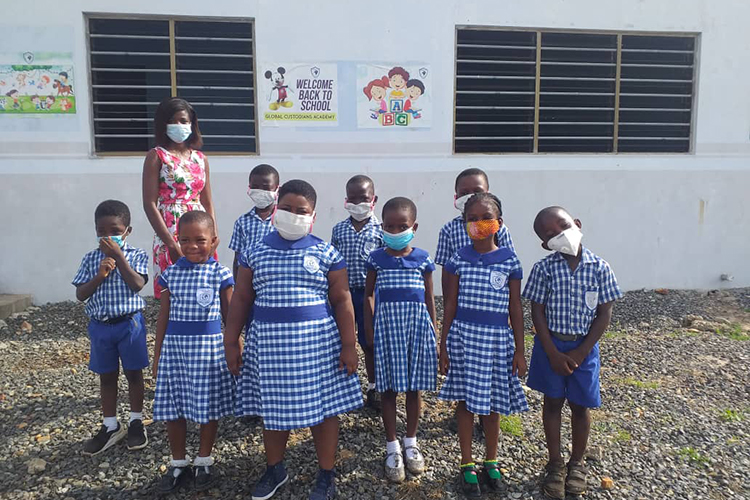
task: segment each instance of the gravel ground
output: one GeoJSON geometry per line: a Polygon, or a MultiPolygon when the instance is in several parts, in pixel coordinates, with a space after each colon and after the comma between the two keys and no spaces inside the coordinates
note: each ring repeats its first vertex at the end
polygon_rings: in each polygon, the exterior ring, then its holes
{"type": "MultiPolygon", "coordinates": [[[[645,498],[714,499],[750,498],[750,378],[749,367],[750,289],[709,293],[664,291],[633,291],[616,305],[613,325],[602,342],[602,409],[594,411],[587,463],[590,469],[588,499],[645,498]],[[602,489],[601,479],[612,478],[613,489],[602,489]]],[[[128,452],[123,444],[95,458],[81,455],[82,442],[100,426],[97,379],[88,369],[87,319],[80,304],[68,302],[33,308],[0,324],[0,499],[123,499],[155,497],[154,485],[169,459],[165,428],[160,422],[149,425],[150,446],[140,452],[128,452]]],[[[455,488],[459,449],[450,406],[437,400],[435,394],[426,394],[419,438],[428,462],[428,472],[401,485],[388,484],[383,477],[384,440],[379,415],[365,409],[342,417],[338,467],[339,498],[438,499],[460,498],[455,488]]],[[[507,492],[497,498],[542,499],[538,479],[547,459],[541,422],[541,396],[528,390],[530,413],[502,420],[500,460],[506,474],[507,492]]],[[[260,426],[229,417],[221,422],[215,453],[223,478],[217,489],[203,494],[184,491],[176,498],[249,498],[253,485],[264,469],[260,426]]],[[[292,434],[286,462],[293,478],[277,498],[305,499],[315,473],[314,449],[309,430],[292,434]]],[[[146,414],[150,414],[155,382],[147,377],[146,414]]],[[[119,417],[127,419],[127,392],[120,390],[119,417]]],[[[146,316],[152,329],[156,322],[156,304],[150,300],[146,316]]],[[[189,432],[189,449],[197,448],[197,431],[189,432]]],[[[474,452],[481,458],[484,443],[477,437],[474,452]]],[[[569,441],[569,425],[564,423],[564,441],[569,441]]]]}

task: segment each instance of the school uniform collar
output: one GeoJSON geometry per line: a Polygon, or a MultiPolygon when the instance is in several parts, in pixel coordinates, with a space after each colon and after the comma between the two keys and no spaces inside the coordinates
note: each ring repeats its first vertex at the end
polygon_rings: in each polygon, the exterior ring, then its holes
{"type": "MultiPolygon", "coordinates": [[[[381,222],[377,218],[377,217],[374,213],[369,219],[367,223],[362,226],[360,232],[371,226],[380,226],[381,222]]],[[[349,227],[356,232],[357,232],[354,226],[354,221],[351,216],[346,219],[349,224],[349,227]]]]}
{"type": "Polygon", "coordinates": [[[250,216],[254,218],[263,223],[270,223],[271,219],[271,218],[270,214],[267,219],[263,219],[257,212],[257,207],[253,207],[248,213],[250,216]]]}
{"type": "Polygon", "coordinates": [[[514,253],[509,247],[501,247],[491,252],[483,254],[480,253],[475,250],[472,244],[470,244],[458,250],[458,253],[461,258],[475,265],[489,265],[502,262],[512,257],[514,253]]]}
{"type": "Polygon", "coordinates": [[[293,241],[284,239],[278,232],[275,231],[270,233],[263,238],[263,242],[272,248],[281,250],[296,249],[302,249],[314,246],[322,242],[323,240],[311,234],[309,234],[298,240],[293,241]]]}
{"type": "MultiPolygon", "coordinates": [[[[595,263],[597,259],[595,255],[589,250],[585,247],[582,246],[581,259],[580,264],[586,264],[595,263]]],[[[559,252],[554,252],[552,255],[552,259],[555,261],[562,261],[566,259],[563,254],[559,252]]]]}
{"type": "Polygon", "coordinates": [[[192,268],[206,264],[216,263],[216,261],[213,257],[209,257],[207,261],[203,263],[196,263],[189,261],[186,257],[182,256],[174,265],[181,268],[192,268]]]}
{"type": "Polygon", "coordinates": [[[384,268],[396,268],[400,267],[407,268],[417,268],[430,256],[427,252],[414,246],[411,253],[402,257],[396,257],[388,254],[385,247],[383,247],[374,251],[370,254],[374,261],[384,268]]]}

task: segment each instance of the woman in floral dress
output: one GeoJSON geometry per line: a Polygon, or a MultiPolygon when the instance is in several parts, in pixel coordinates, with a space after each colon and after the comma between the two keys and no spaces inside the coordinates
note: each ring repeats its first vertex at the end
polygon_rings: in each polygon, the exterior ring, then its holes
{"type": "Polygon", "coordinates": [[[211,194],[208,159],[198,149],[203,145],[195,111],[188,101],[174,97],[163,100],[157,107],[154,124],[156,147],[149,151],[144,163],[143,176],[143,203],[145,212],[155,232],[153,243],[154,272],[153,280],[155,297],[160,298],[160,290],[157,284],[160,273],[183,255],[178,242],[177,223],[181,215],[191,210],[205,210],[216,221],[211,194]]]}

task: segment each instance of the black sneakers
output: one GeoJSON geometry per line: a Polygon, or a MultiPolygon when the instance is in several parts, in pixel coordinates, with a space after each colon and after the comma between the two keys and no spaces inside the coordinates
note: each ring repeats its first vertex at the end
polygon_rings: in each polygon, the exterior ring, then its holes
{"type": "Polygon", "coordinates": [[[108,431],[106,426],[102,425],[100,428],[98,433],[92,438],[84,443],[83,453],[86,455],[94,456],[110,448],[123,439],[127,433],[126,429],[118,422],[116,430],[108,431]]]}
{"type": "Polygon", "coordinates": [[[214,485],[218,478],[212,466],[194,466],[194,487],[196,491],[205,491],[214,485]]]}
{"type": "Polygon", "coordinates": [[[161,478],[158,484],[158,489],[159,493],[164,494],[170,493],[178,489],[189,482],[193,477],[193,472],[190,466],[183,467],[170,467],[167,471],[161,478]]]}
{"type": "Polygon", "coordinates": [[[129,451],[144,449],[148,444],[148,440],[145,428],[144,428],[142,420],[134,420],[128,425],[127,438],[127,447],[129,451]]]}
{"type": "Polygon", "coordinates": [[[366,406],[374,410],[380,411],[381,399],[381,395],[374,388],[367,390],[366,395],[366,406]]]}

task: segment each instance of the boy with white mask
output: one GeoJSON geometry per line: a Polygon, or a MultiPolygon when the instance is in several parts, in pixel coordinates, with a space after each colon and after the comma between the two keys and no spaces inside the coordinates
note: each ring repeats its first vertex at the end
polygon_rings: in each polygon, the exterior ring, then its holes
{"type": "Polygon", "coordinates": [[[532,302],[532,318],[536,332],[527,385],[544,394],[543,419],[549,457],[542,486],[546,496],[563,500],[566,494],[581,495],[586,491],[586,471],[583,460],[590,428],[589,408],[598,408],[601,404],[599,382],[600,363],[598,341],[610,323],[614,301],[623,297],[614,274],[608,263],[581,245],[581,223],[561,207],[553,206],[541,210],[534,220],[534,230],[541,240],[543,248],[555,252],[535,264],[522,295],[532,302]],[[567,467],[563,461],[560,442],[561,412],[566,399],[571,409],[572,451],[567,467]]]}
{"type": "Polygon", "coordinates": [[[266,164],[260,164],[253,168],[249,175],[248,196],[254,205],[252,209],[238,218],[234,225],[232,236],[228,247],[235,252],[233,267],[233,273],[236,277],[238,270],[238,258],[245,251],[250,248],[273,230],[271,222],[271,216],[275,209],[278,196],[279,180],[279,173],[273,166],[266,164]]]}
{"type": "Polygon", "coordinates": [[[344,257],[347,264],[348,278],[355,314],[358,342],[364,353],[366,372],[368,378],[367,405],[372,408],[378,409],[380,396],[375,389],[375,372],[373,347],[368,344],[365,332],[363,311],[366,275],[366,263],[370,253],[375,249],[383,247],[382,224],[373,213],[377,198],[373,180],[365,175],[356,175],[347,181],[344,207],[351,216],[336,224],[332,232],[331,243],[344,257]]]}

